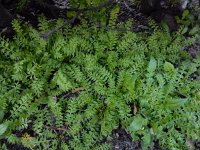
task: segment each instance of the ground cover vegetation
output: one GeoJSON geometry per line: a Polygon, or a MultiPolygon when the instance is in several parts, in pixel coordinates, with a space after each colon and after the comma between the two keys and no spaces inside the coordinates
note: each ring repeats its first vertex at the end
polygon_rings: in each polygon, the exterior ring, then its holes
{"type": "Polygon", "coordinates": [[[193,58],[187,54],[186,48],[197,41],[198,35],[186,37],[187,28],[182,26],[172,34],[166,24],[159,28],[154,22],[150,22],[150,30],[146,32],[131,32],[132,25],[131,20],[121,24],[116,24],[119,7],[114,6],[108,16],[109,18],[106,23],[106,28],[102,28],[83,17],[77,25],[63,24],[67,20],[59,19],[50,22],[43,16],[39,17],[38,28],[34,28],[30,25],[24,24],[18,20],[13,20],[12,25],[16,33],[12,40],[1,37],[0,46],[0,136],[0,149],[7,149],[16,144],[28,149],[69,150],[86,150],[91,149],[96,150],[113,149],[110,140],[113,129],[122,128],[131,136],[133,141],[140,141],[142,149],[150,149],[158,142],[161,149],[185,150],[190,149],[195,149],[194,143],[200,140],[200,82],[199,78],[200,70],[200,55],[198,54],[193,58]],[[127,29],[125,30],[113,30],[115,29],[127,29]]]}

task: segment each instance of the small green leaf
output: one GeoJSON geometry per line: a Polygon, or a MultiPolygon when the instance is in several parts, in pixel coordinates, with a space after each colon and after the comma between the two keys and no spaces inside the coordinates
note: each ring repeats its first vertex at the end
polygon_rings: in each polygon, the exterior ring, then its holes
{"type": "Polygon", "coordinates": [[[68,19],[69,18],[73,18],[75,16],[76,12],[74,11],[68,11],[67,14],[68,19]]]}
{"type": "MultiPolygon", "coordinates": [[[[184,25],[187,27],[192,23],[188,20],[184,20],[183,22],[183,26],[184,25]]],[[[186,33],[188,31],[188,27],[187,29],[186,33]]]]}
{"type": "Polygon", "coordinates": [[[184,11],[182,15],[182,19],[185,19],[189,14],[189,10],[184,10],[184,11]]]}
{"type": "Polygon", "coordinates": [[[8,126],[4,124],[1,124],[0,127],[0,136],[4,134],[7,129],[8,126]]]}
{"type": "Polygon", "coordinates": [[[164,65],[164,71],[169,72],[173,72],[174,71],[174,67],[173,64],[169,63],[170,62],[165,62],[164,65]]]}
{"type": "Polygon", "coordinates": [[[190,35],[194,35],[199,32],[200,28],[197,24],[196,26],[191,29],[189,33],[190,35]]]}
{"type": "Polygon", "coordinates": [[[175,19],[177,23],[181,23],[181,19],[177,16],[175,16],[175,19]]]}
{"type": "MultiPolygon", "coordinates": [[[[181,33],[181,34],[185,34],[188,30],[188,28],[189,27],[185,26],[181,33]]],[[[184,21],[182,21],[182,24],[187,25],[187,22],[184,23],[184,21]]]]}
{"type": "Polygon", "coordinates": [[[134,133],[130,133],[131,137],[133,141],[137,141],[140,140],[140,137],[134,133]]]}

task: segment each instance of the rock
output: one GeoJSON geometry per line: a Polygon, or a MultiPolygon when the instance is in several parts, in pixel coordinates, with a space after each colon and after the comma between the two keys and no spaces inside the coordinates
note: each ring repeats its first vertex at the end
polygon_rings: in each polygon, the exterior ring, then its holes
{"type": "Polygon", "coordinates": [[[163,19],[165,21],[169,28],[171,32],[176,30],[178,28],[178,24],[177,24],[175,19],[174,16],[167,14],[166,13],[163,19]]]}
{"type": "Polygon", "coordinates": [[[12,20],[12,16],[8,11],[8,10],[4,8],[2,4],[0,4],[0,28],[4,28],[10,25],[12,20]]]}
{"type": "Polygon", "coordinates": [[[161,8],[160,4],[161,0],[141,0],[140,7],[140,11],[145,14],[150,14],[155,11],[161,8]]]}
{"type": "Polygon", "coordinates": [[[69,1],[67,0],[53,0],[54,3],[56,7],[61,8],[59,9],[64,9],[69,8],[69,1]]]}
{"type": "Polygon", "coordinates": [[[1,4],[6,5],[8,5],[12,3],[12,0],[0,0],[1,2],[1,4]]]}
{"type": "Polygon", "coordinates": [[[140,11],[145,14],[152,17],[155,21],[159,23],[163,21],[167,24],[170,30],[171,31],[175,31],[178,27],[178,25],[175,19],[175,16],[181,16],[183,11],[186,9],[189,2],[189,0],[181,0],[177,3],[174,5],[169,5],[171,4],[167,1],[161,0],[141,0],[141,2],[140,11]]]}

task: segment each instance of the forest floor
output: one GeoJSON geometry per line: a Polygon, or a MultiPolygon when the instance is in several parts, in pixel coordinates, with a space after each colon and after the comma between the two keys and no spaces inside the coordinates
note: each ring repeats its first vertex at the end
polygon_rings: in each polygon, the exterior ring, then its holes
{"type": "MultiPolygon", "coordinates": [[[[28,23],[35,27],[37,27],[38,22],[37,21],[38,16],[42,14],[43,14],[50,20],[52,20],[60,17],[64,18],[65,16],[66,15],[62,12],[63,11],[58,9],[54,10],[46,10],[42,9],[37,5],[33,4],[35,3],[31,3],[25,8],[24,8],[20,11],[17,10],[17,1],[13,0],[11,4],[7,5],[3,5],[3,6],[9,14],[13,14],[11,16],[6,19],[8,20],[2,20],[2,18],[0,18],[0,32],[7,37],[10,38],[14,35],[14,32],[11,27],[10,20],[8,19],[13,18],[11,19],[17,18],[21,20],[25,23],[28,23]],[[4,25],[1,25],[2,21],[4,21],[4,25]],[[56,13],[52,11],[57,11],[56,13]]],[[[127,1],[127,2],[120,4],[121,6],[121,10],[119,14],[119,22],[123,22],[131,18],[134,22],[133,26],[133,30],[137,32],[140,31],[144,31],[144,32],[148,30],[148,20],[150,19],[150,15],[145,15],[135,8],[127,1]]],[[[117,129],[113,131],[112,136],[112,141],[106,141],[107,143],[112,144],[113,150],[139,150],[141,149],[140,142],[138,141],[133,142],[130,135],[123,129],[117,129]]],[[[200,52],[200,43],[196,43],[187,48],[189,53],[192,57],[193,57],[197,56],[195,55],[200,52]]],[[[19,145],[10,145],[10,150],[28,150],[24,148],[23,148],[19,145]]],[[[157,143],[151,148],[154,150],[158,150],[160,149],[157,143]]],[[[200,143],[196,143],[196,149],[200,149],[200,143]]]]}

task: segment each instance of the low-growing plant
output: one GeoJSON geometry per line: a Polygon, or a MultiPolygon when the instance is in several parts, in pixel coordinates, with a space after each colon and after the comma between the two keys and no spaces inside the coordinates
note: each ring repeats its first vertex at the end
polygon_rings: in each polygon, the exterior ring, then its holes
{"type": "MultiPolygon", "coordinates": [[[[200,121],[199,96],[200,82],[197,70],[200,66],[200,57],[193,59],[189,57],[183,48],[193,42],[194,38],[186,39],[182,35],[182,29],[171,35],[167,29],[162,30],[155,27],[153,33],[148,34],[100,29],[92,25],[88,25],[82,20],[82,24],[75,27],[68,26],[50,36],[48,40],[38,36],[53,27],[62,24],[63,20],[58,19],[55,23],[50,23],[41,17],[39,27],[37,30],[29,26],[20,24],[20,22],[15,20],[13,24],[16,34],[13,40],[7,40],[1,37],[0,48],[0,122],[1,149],[6,149],[9,144],[21,144],[25,147],[32,149],[46,149],[51,150],[64,149],[85,150],[92,149],[96,150],[111,149],[109,142],[105,142],[110,136],[112,131],[120,127],[125,128],[132,136],[133,140],[141,140],[143,149],[146,149],[152,145],[154,141],[158,140],[161,147],[169,149],[187,149],[186,139],[200,140],[200,121]]],[[[113,26],[115,20],[111,20],[109,24],[113,26]]],[[[129,24],[123,26],[128,28],[129,24]]]]}

